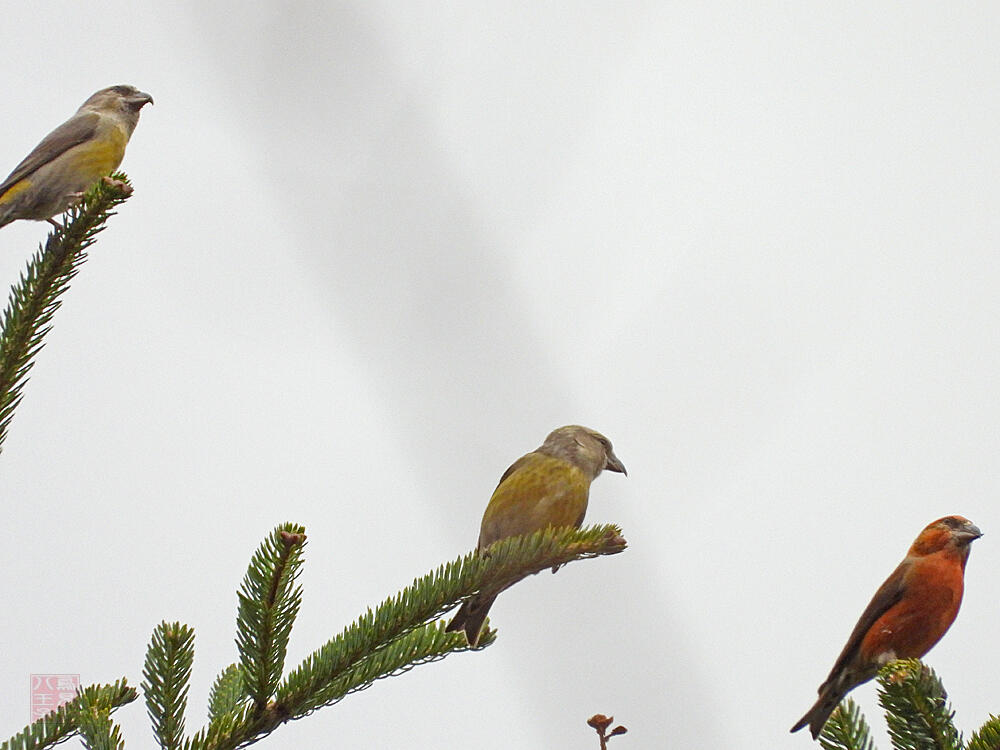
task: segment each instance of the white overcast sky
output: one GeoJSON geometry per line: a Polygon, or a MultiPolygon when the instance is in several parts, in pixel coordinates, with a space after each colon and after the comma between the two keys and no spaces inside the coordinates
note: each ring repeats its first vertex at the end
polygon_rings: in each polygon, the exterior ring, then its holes
{"type": "MultiPolygon", "coordinates": [[[[6,605],[0,611],[0,735],[10,736],[27,722],[29,673],[80,673],[85,684],[125,677],[138,686],[149,632],[162,619],[186,621],[198,634],[188,728],[201,727],[212,678],[234,659],[235,592],[254,547],[280,521],[306,524],[305,600],[288,650],[291,667],[387,594],[475,545],[481,513],[502,471],[559,424],[584,423],[609,435],[630,476],[602,475],[593,486],[588,521],[620,523],[631,547],[623,554],[531,578],[502,596],[491,614],[501,636],[492,648],[422,667],[280,729],[260,747],[597,748],[585,718],[602,711],[630,727],[614,748],[807,748],[810,738],[787,730],[807,708],[865,604],[923,526],[944,514],[965,514],[987,533],[970,555],[965,605],[954,627],[926,660],[941,673],[967,735],[1000,707],[996,577],[1000,574],[1000,223],[998,217],[1000,14],[995,3],[431,2],[93,2],[7,4],[0,169],[4,174],[98,87],[127,82],[152,93],[123,165],[136,187],[66,295],[0,457],[6,539],[0,558],[6,605]]],[[[0,231],[0,281],[12,284],[47,226],[21,221],[0,231]]],[[[132,749],[153,742],[140,701],[117,712],[132,749]]],[[[888,747],[871,684],[854,692],[888,747]]]]}

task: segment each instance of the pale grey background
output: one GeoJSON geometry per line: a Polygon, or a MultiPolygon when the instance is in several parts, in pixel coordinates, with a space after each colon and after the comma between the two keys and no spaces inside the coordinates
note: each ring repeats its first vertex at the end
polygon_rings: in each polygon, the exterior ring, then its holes
{"type": "MultiPolygon", "coordinates": [[[[631,546],[625,554],[531,579],[503,596],[493,612],[501,636],[494,648],[421,668],[284,728],[261,747],[596,748],[586,717],[611,712],[632,730],[616,748],[809,747],[809,738],[786,730],[806,710],[865,603],[925,523],[948,513],[966,514],[987,533],[973,550],[962,615],[928,660],[942,674],[967,733],[1000,708],[997,625],[1000,341],[997,191],[1000,14],[993,3],[570,3],[22,3],[4,8],[6,114],[0,120],[0,168],[5,173],[98,87],[126,81],[152,93],[124,163],[137,192],[110,224],[59,311],[0,460],[6,534],[0,560],[6,605],[0,612],[0,717],[5,737],[26,723],[30,672],[80,672],[85,682],[140,679],[145,645],[157,621],[182,619],[198,632],[189,728],[201,726],[210,681],[234,656],[235,589],[260,538],[285,519],[309,528],[304,603],[288,656],[293,665],[372,604],[474,544],[481,512],[502,470],[557,425],[577,421],[607,433],[631,474],[598,479],[587,520],[619,522],[631,546]]],[[[47,228],[22,221],[0,232],[0,279],[10,284],[47,228]]],[[[141,703],[118,712],[132,748],[151,746],[141,703]]],[[[871,684],[855,692],[888,746],[871,684]]]]}

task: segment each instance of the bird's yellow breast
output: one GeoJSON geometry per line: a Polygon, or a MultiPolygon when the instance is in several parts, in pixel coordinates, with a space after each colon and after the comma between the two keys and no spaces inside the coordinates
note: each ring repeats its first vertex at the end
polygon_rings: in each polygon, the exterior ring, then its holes
{"type": "Polygon", "coordinates": [[[112,172],[120,165],[123,158],[128,140],[128,136],[120,126],[112,125],[92,139],[74,148],[70,157],[75,169],[92,176],[95,180],[112,172]]]}

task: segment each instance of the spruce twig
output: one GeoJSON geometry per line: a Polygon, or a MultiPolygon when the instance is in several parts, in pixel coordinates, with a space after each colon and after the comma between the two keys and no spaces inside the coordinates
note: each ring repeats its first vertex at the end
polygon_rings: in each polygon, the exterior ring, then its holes
{"type": "Polygon", "coordinates": [[[208,716],[210,721],[214,721],[223,715],[235,711],[241,704],[246,695],[242,679],[242,675],[239,665],[231,664],[222,671],[216,679],[210,691],[208,716]]]}
{"type": "Polygon", "coordinates": [[[535,573],[576,560],[621,552],[626,544],[617,526],[597,526],[584,529],[551,528],[529,535],[505,539],[491,546],[487,557],[473,552],[415,580],[411,586],[384,602],[374,612],[370,610],[342,633],[315,652],[290,674],[278,691],[277,700],[286,706],[293,718],[320,707],[311,699],[322,687],[362,658],[420,625],[438,617],[466,597],[486,587],[502,588],[535,573]]]}
{"type": "MultiPolygon", "coordinates": [[[[503,540],[490,548],[487,556],[471,553],[436,569],[364,615],[290,672],[261,711],[257,699],[251,700],[246,685],[237,688],[227,668],[216,681],[209,725],[182,744],[185,750],[230,750],[252,744],[289,720],[300,718],[353,692],[364,689],[377,680],[470,648],[462,633],[448,633],[436,618],[482,588],[510,584],[524,577],[571,561],[621,552],[627,546],[617,526],[606,525],[583,529],[553,528],[527,536],[503,540]]],[[[290,602],[295,567],[272,535],[257,553],[271,563],[251,566],[242,596],[259,602],[278,601],[282,590],[290,602]],[[274,571],[286,571],[275,579],[274,571]],[[278,582],[265,587],[264,581],[278,582]]],[[[259,645],[267,640],[262,634],[284,632],[297,610],[297,605],[274,613],[274,617],[247,616],[241,625],[247,632],[239,639],[243,680],[248,672],[243,665],[275,664],[274,659],[261,659],[255,655],[267,651],[277,655],[276,643],[288,641],[276,638],[262,651],[259,645]],[[253,654],[244,654],[244,644],[253,654]]],[[[495,631],[484,632],[477,649],[485,648],[495,640],[495,631]]],[[[274,531],[301,534],[301,527],[286,525],[274,531]]]]}
{"type": "Polygon", "coordinates": [[[838,705],[828,719],[818,739],[821,746],[824,750],[876,750],[870,734],[870,729],[859,707],[851,698],[847,698],[838,705]]]}
{"type": "Polygon", "coordinates": [[[893,661],[880,670],[878,676],[880,705],[885,709],[890,738],[894,747],[900,750],[961,750],[963,746],[961,738],[953,722],[954,712],[947,700],[947,695],[940,680],[932,669],[915,659],[893,661]]]}
{"type": "Polygon", "coordinates": [[[598,735],[600,745],[600,750],[607,750],[610,739],[616,736],[622,735],[628,732],[626,727],[622,725],[615,726],[609,733],[608,728],[614,721],[614,717],[600,714],[596,714],[586,721],[590,727],[594,728],[598,735]]]}
{"type": "Polygon", "coordinates": [[[125,677],[119,681],[110,685],[92,685],[82,689],[77,697],[39,719],[0,745],[0,750],[40,750],[51,747],[68,739],[79,732],[80,707],[86,705],[92,710],[112,712],[119,707],[137,699],[137,690],[128,686],[125,677]]]}
{"type": "Polygon", "coordinates": [[[155,627],[146,656],[143,687],[148,713],[153,725],[153,731],[158,743],[163,750],[177,750],[183,741],[188,690],[194,655],[194,630],[180,623],[163,623],[155,627]]]}
{"type": "Polygon", "coordinates": [[[81,203],[65,213],[62,227],[51,232],[45,242],[28,262],[17,284],[12,286],[7,306],[3,313],[0,334],[0,451],[15,409],[23,396],[23,389],[36,354],[42,347],[45,334],[51,329],[53,316],[61,304],[60,297],[87,258],[86,249],[96,241],[96,235],[103,230],[112,210],[131,196],[132,188],[124,173],[117,173],[96,183],[84,196],[81,203]]]}
{"type": "Polygon", "coordinates": [[[78,718],[81,738],[86,750],[124,750],[125,745],[119,727],[110,719],[110,709],[104,705],[92,703],[90,694],[84,692],[80,697],[78,718]]]}
{"type": "Polygon", "coordinates": [[[306,539],[304,527],[294,524],[283,524],[275,529],[264,541],[252,558],[240,589],[237,623],[237,645],[239,654],[242,688],[253,702],[255,713],[262,713],[277,687],[281,677],[291,630],[301,604],[302,590],[295,582],[301,570],[302,554],[306,539]]]}
{"type": "Polygon", "coordinates": [[[967,750],[1000,750],[1000,718],[991,714],[989,720],[973,734],[968,743],[967,750]]]}

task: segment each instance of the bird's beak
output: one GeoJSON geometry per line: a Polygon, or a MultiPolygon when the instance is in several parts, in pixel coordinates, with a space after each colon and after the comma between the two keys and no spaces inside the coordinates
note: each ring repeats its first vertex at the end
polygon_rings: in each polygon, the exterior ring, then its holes
{"type": "Polygon", "coordinates": [[[133,95],[128,97],[128,102],[132,109],[138,110],[146,104],[152,104],[154,103],[152,95],[140,91],[133,95]]]}
{"type": "Polygon", "coordinates": [[[612,451],[607,457],[605,469],[611,471],[621,473],[627,476],[627,470],[623,464],[612,451]]]}
{"type": "Polygon", "coordinates": [[[954,533],[962,540],[970,542],[983,536],[983,534],[979,528],[972,523],[968,523],[954,533]]]}

